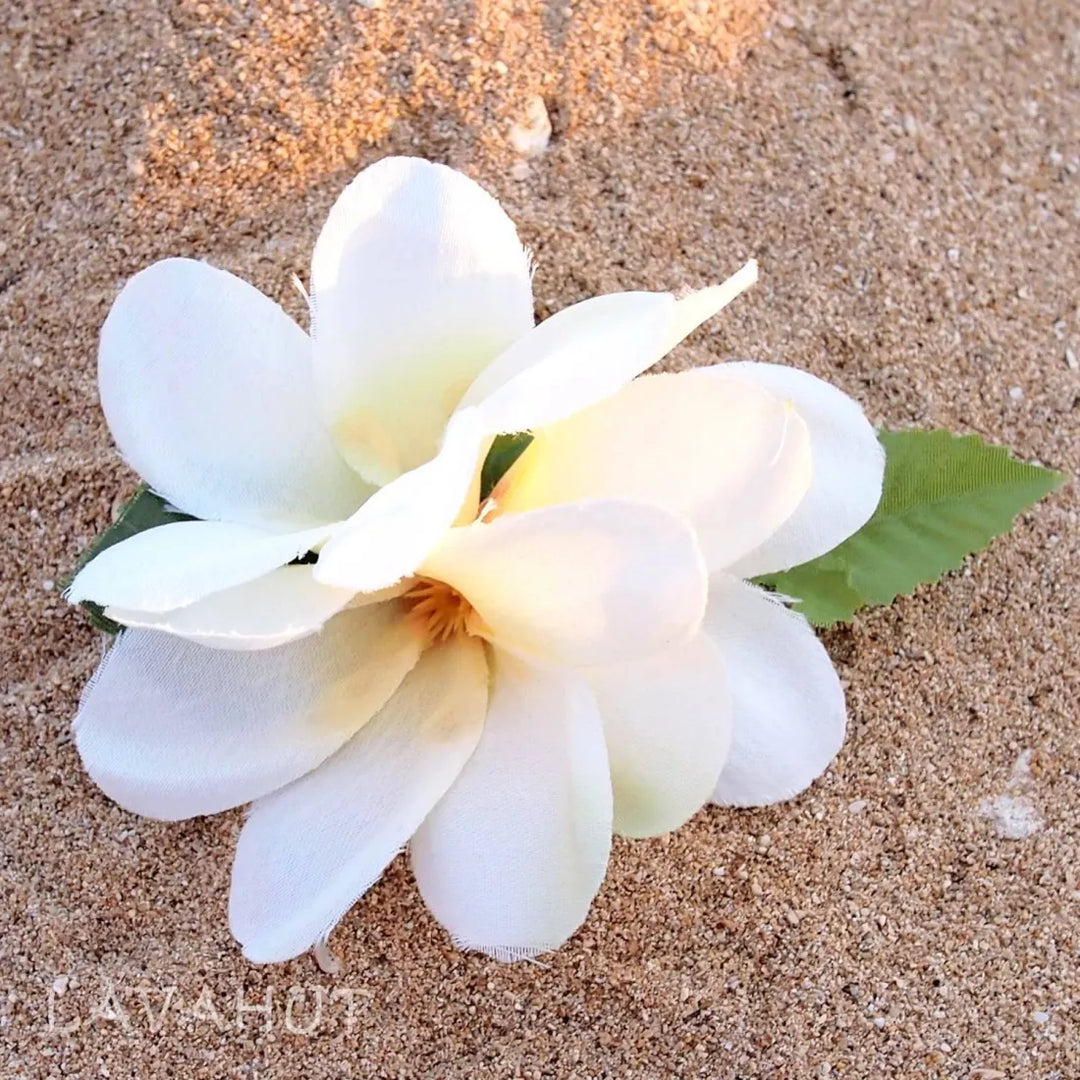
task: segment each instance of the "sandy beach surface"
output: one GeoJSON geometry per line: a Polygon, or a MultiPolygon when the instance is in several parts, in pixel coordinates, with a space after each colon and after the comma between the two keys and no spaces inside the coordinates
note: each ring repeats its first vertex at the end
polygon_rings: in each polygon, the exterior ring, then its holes
{"type": "Polygon", "coordinates": [[[139,819],[110,804],[82,773],[68,727],[101,641],[55,586],[135,484],[115,454],[96,402],[95,351],[99,326],[124,279],[164,255],[201,256],[250,280],[302,318],[291,275],[306,277],[311,246],[335,194],[360,167],[388,153],[421,154],[463,168],[501,198],[536,256],[537,314],[610,290],[679,288],[716,282],[756,255],[762,283],[670,358],[672,368],[739,357],[796,364],[837,382],[886,426],[942,425],[1013,445],[1022,457],[1076,473],[1080,457],[1080,11],[1070,0],[833,0],[768,8],[755,1],[300,0],[260,4],[231,0],[16,0],[0,14],[0,496],[3,530],[0,886],[6,923],[0,942],[0,1077],[29,1078],[693,1078],[945,1077],[967,1080],[1074,1080],[1080,1076],[1080,769],[1076,488],[1068,484],[945,582],[824,636],[848,689],[850,738],[832,769],[799,800],[762,811],[706,810],[669,838],[616,844],[608,877],[584,929],[542,964],[507,966],[456,951],[422,905],[402,859],[354,909],[332,938],[344,970],[331,979],[306,957],[273,969],[249,966],[228,934],[224,910],[239,812],[171,826],[139,819]],[[543,97],[554,131],[545,153],[523,161],[511,135],[543,97]]]}

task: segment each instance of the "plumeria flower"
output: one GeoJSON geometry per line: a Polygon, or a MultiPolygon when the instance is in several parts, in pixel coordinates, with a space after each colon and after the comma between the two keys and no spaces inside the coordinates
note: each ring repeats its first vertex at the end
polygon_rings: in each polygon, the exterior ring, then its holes
{"type": "Polygon", "coordinates": [[[642,837],[676,829],[708,801],[749,806],[790,798],[821,773],[842,744],[844,697],[826,653],[803,618],[741,579],[804,562],[832,548],[866,522],[879,498],[884,460],[873,431],[855,402],[811,375],[767,364],[730,363],[675,375],[638,376],[755,280],[753,263],[722,285],[685,296],[627,292],[584,301],[533,327],[529,259],[499,204],[460,173],[415,159],[389,159],[362,172],[336,203],[314,249],[311,338],[251,286],[196,261],[168,260],[139,273],[120,294],[103,328],[99,372],[103,409],[120,451],[153,490],[196,519],[150,529],[101,552],[73,580],[68,598],[94,601],[125,626],[85,691],[74,731],[88,773],[121,806],[172,821],[252,803],[238,840],[229,908],[231,929],[252,961],[280,961],[317,947],[406,844],[423,898],[459,944],[507,960],[555,949],[581,925],[605,872],[613,832],[642,837]],[[480,469],[495,435],[530,431],[533,441],[482,500],[480,469]]]}

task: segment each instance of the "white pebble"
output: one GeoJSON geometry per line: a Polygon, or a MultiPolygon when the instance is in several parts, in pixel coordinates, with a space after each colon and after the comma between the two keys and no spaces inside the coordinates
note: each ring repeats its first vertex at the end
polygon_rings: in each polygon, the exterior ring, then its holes
{"type": "Polygon", "coordinates": [[[1039,811],[1029,799],[1022,796],[1001,795],[993,799],[985,799],[980,803],[979,811],[982,816],[989,818],[996,834],[1003,839],[1017,840],[1025,839],[1037,833],[1043,827],[1043,820],[1039,811]]]}
{"type": "Polygon", "coordinates": [[[535,94],[526,105],[524,122],[513,125],[510,135],[511,142],[519,154],[526,158],[536,157],[543,153],[549,144],[552,133],[551,121],[543,98],[535,94]]]}
{"type": "Polygon", "coordinates": [[[1009,397],[1016,402],[1022,400],[1024,396],[1024,392],[1022,388],[1018,386],[1014,386],[1009,389],[1009,397]]]}

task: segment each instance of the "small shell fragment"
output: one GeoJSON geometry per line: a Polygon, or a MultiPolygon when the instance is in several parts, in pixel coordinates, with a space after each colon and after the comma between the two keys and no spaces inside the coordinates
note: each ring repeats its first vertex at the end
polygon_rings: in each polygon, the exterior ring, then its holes
{"type": "Polygon", "coordinates": [[[551,121],[543,97],[534,94],[529,100],[526,107],[524,120],[511,126],[510,139],[516,151],[525,158],[536,158],[545,151],[550,141],[552,133],[551,121]]]}

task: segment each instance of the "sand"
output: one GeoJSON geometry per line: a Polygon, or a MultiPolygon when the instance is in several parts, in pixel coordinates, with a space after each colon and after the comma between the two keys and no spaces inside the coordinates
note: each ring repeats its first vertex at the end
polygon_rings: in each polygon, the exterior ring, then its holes
{"type": "Polygon", "coordinates": [[[0,879],[8,921],[0,946],[0,1075],[6,1078],[448,1077],[925,1077],[1071,1080],[1078,1076],[1080,741],[1077,734],[1077,495],[1068,485],[948,580],[825,636],[849,692],[850,737],[834,767],[799,800],[764,811],[707,810],[670,838],[616,845],[609,875],[585,928],[545,964],[509,966],[456,952],[423,907],[400,859],[333,936],[345,970],[331,979],[307,959],[260,969],[244,962],[224,921],[230,861],[240,813],[168,826],[139,819],[110,804],[82,774],[68,725],[101,643],[54,586],[135,483],[114,453],[95,398],[95,339],[124,279],[164,255],[197,255],[244,276],[300,314],[290,275],[303,275],[324,212],[356,169],[392,151],[422,154],[464,168],[502,198],[536,256],[538,313],[611,289],[697,286],[722,279],[751,254],[761,259],[762,284],[671,358],[673,368],[736,356],[805,366],[857,396],[877,423],[943,425],[1013,445],[1021,456],[1075,473],[1080,462],[1080,10],[1068,0],[929,0],[900,4],[832,0],[768,10],[754,0],[515,4],[505,0],[298,0],[292,3],[16,0],[0,31],[0,425],[4,558],[0,648],[4,708],[0,879]],[[555,132],[546,153],[522,164],[510,140],[536,94],[545,98],[555,132]]]}

